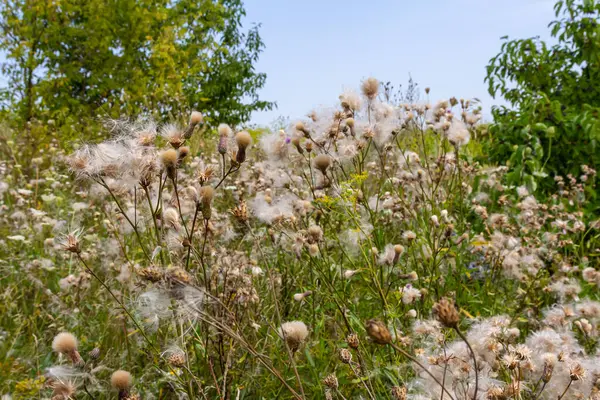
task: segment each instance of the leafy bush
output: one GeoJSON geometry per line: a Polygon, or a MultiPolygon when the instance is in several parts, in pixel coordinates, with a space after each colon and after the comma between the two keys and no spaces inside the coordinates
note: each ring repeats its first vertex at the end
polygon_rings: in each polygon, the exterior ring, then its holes
{"type": "Polygon", "coordinates": [[[532,192],[540,186],[546,192],[555,186],[552,181],[553,176],[580,175],[582,164],[597,169],[600,164],[600,31],[599,26],[600,2],[593,0],[576,1],[572,0],[560,0],[555,3],[556,20],[550,24],[552,37],[556,40],[556,44],[549,46],[538,38],[507,40],[503,43],[500,53],[490,60],[487,70],[487,80],[491,96],[502,95],[514,108],[498,107],[493,109],[494,123],[489,127],[490,137],[486,154],[492,162],[507,163],[511,170],[507,176],[508,182],[516,185],[525,184],[532,192]]]}

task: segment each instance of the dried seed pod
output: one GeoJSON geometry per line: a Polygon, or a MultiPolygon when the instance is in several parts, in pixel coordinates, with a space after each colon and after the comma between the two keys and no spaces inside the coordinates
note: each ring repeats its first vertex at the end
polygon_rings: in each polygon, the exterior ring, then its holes
{"type": "Polygon", "coordinates": [[[367,333],[374,342],[378,344],[384,345],[388,344],[392,342],[392,338],[389,330],[384,323],[376,319],[372,319],[366,322],[366,327],[367,333]]]}

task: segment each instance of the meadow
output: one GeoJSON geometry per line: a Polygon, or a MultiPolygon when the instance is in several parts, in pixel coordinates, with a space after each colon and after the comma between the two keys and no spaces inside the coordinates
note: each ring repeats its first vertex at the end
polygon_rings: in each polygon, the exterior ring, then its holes
{"type": "Polygon", "coordinates": [[[488,125],[482,123],[478,101],[453,98],[437,101],[427,88],[425,101],[392,105],[382,100],[380,82],[368,77],[354,90],[342,92],[335,107],[315,110],[279,130],[249,133],[220,123],[214,133],[203,120],[202,109],[163,125],[147,117],[103,121],[105,141],[89,142],[67,152],[56,140],[47,145],[39,157],[24,161],[14,130],[3,133],[3,149],[8,155],[0,164],[0,393],[3,399],[414,399],[419,400],[600,399],[598,268],[600,219],[588,210],[596,179],[593,166],[580,165],[581,175],[554,175],[554,189],[540,198],[531,186],[506,183],[513,167],[487,162],[488,125]]]}

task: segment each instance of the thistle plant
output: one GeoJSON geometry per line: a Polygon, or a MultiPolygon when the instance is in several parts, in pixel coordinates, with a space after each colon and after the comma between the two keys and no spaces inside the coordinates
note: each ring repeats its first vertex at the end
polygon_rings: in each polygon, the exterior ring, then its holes
{"type": "Polygon", "coordinates": [[[0,348],[8,355],[0,360],[10,373],[0,372],[0,388],[7,393],[74,398],[232,398],[505,399],[597,398],[600,391],[597,349],[600,303],[596,299],[600,276],[597,254],[599,221],[585,210],[596,171],[584,165],[580,176],[555,177],[559,190],[543,202],[526,188],[505,185],[506,166],[479,165],[479,135],[486,133],[477,101],[453,98],[430,103],[431,89],[422,104],[386,104],[377,79],[367,78],[358,91],[346,90],[332,109],[318,109],[281,130],[258,135],[223,121],[212,135],[198,111],[164,127],[149,119],[106,121],[111,138],[101,143],[81,145],[72,155],[51,151],[42,179],[29,180],[7,161],[0,164],[4,240],[0,247],[11,267],[3,267],[6,305],[1,308],[0,348]],[[36,380],[25,373],[22,364],[44,379],[36,380]],[[58,162],[66,159],[70,174],[58,162]]]}

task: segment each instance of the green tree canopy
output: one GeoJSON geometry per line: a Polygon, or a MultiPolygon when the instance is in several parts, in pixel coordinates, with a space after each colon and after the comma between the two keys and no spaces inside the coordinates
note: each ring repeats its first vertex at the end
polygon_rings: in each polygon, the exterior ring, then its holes
{"type": "Polygon", "coordinates": [[[494,122],[490,127],[492,137],[488,154],[492,161],[508,162],[511,167],[509,179],[514,184],[526,183],[532,189],[536,189],[539,183],[552,186],[552,175],[578,174],[584,164],[596,168],[600,167],[600,154],[598,144],[600,136],[600,2],[596,0],[558,0],[554,6],[556,18],[549,26],[555,44],[549,45],[538,38],[511,40],[504,38],[500,53],[491,59],[487,69],[488,92],[493,96],[502,95],[512,107],[497,107],[493,108],[494,122]]]}
{"type": "Polygon", "coordinates": [[[75,127],[78,132],[84,131],[91,118],[98,116],[117,116],[147,113],[159,118],[171,118],[193,109],[202,110],[209,122],[222,121],[235,125],[247,121],[253,111],[273,108],[273,103],[260,100],[257,92],[265,83],[266,74],[257,72],[254,66],[264,46],[256,26],[245,32],[241,26],[245,11],[241,0],[0,0],[1,48],[7,57],[2,69],[9,83],[2,93],[3,106],[15,110],[20,122],[53,119],[58,126],[75,127]]]}

